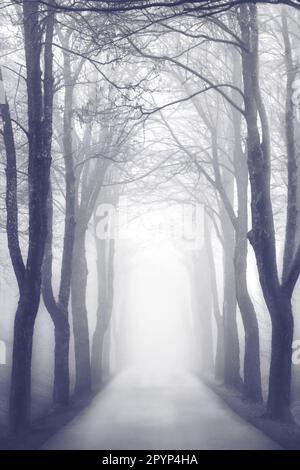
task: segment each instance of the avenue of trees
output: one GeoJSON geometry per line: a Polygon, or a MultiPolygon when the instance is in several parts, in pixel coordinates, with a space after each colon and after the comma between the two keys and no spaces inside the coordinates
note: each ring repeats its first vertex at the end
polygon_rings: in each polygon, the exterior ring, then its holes
{"type": "MultiPolygon", "coordinates": [[[[0,196],[1,264],[0,295],[7,278],[14,276],[16,297],[9,376],[8,424],[13,433],[25,430],[31,422],[32,382],[32,359],[36,320],[41,309],[46,309],[52,322],[55,345],[53,355],[53,405],[67,408],[71,398],[80,399],[88,396],[107,379],[112,335],[110,327],[115,301],[115,268],[120,252],[114,233],[102,240],[97,233],[97,223],[108,214],[98,214],[100,204],[120,208],[125,199],[132,207],[142,202],[144,206],[181,204],[204,208],[203,245],[180,255],[190,280],[193,314],[201,356],[201,373],[213,374],[215,379],[240,392],[250,402],[264,402],[269,419],[292,421],[292,397],[300,393],[297,383],[298,371],[292,365],[293,343],[300,331],[295,327],[299,307],[295,300],[300,269],[300,174],[298,168],[300,145],[300,9],[297,1],[242,2],[237,0],[211,1],[63,1],[2,0],[0,7],[0,196]],[[92,329],[87,294],[90,270],[87,242],[92,239],[96,261],[96,294],[95,324],[92,329]],[[69,367],[72,354],[75,371],[69,367]]],[[[114,339],[122,335],[122,322],[114,339]]]]}

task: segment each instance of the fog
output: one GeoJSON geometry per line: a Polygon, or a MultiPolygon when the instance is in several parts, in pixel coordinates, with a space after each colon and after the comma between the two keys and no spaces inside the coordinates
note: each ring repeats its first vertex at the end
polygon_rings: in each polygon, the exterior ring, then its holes
{"type": "Polygon", "coordinates": [[[135,267],[127,270],[127,278],[128,286],[126,298],[123,304],[120,314],[125,316],[123,321],[126,325],[126,330],[121,333],[127,346],[125,350],[126,360],[128,366],[136,369],[143,380],[149,384],[166,380],[168,375],[176,375],[193,368],[194,348],[194,342],[192,324],[192,314],[190,304],[190,288],[187,274],[181,264],[176,258],[176,253],[166,241],[158,246],[148,247],[135,255],[133,261],[135,267]]]}
{"type": "Polygon", "coordinates": [[[300,448],[299,284],[300,268],[300,8],[297,1],[282,2],[164,1],[121,1],[117,2],[53,0],[17,2],[2,0],[0,10],[0,448],[49,449],[252,449],[300,448]]]}

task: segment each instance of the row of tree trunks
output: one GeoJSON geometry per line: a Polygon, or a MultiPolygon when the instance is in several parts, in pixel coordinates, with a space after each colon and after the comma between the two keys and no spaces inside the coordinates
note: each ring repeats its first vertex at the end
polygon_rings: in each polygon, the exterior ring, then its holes
{"type": "MultiPolygon", "coordinates": [[[[93,119],[87,125],[82,147],[84,159],[83,164],[77,167],[76,176],[77,181],[76,190],[75,217],[76,223],[74,247],[74,255],[72,266],[71,299],[74,339],[76,377],[75,386],[75,394],[79,396],[87,395],[91,392],[92,386],[91,353],[90,336],[86,298],[86,294],[88,279],[88,269],[86,253],[86,234],[98,201],[100,192],[109,167],[111,163],[110,156],[112,141],[109,124],[103,125],[99,134],[99,140],[95,146],[92,135],[93,119]],[[95,160],[95,154],[99,150],[99,157],[95,160]],[[108,158],[101,158],[104,154],[108,158]],[[92,157],[90,153],[93,147],[92,157]]],[[[95,75],[95,83],[90,89],[89,102],[93,103],[91,111],[97,112],[99,96],[97,92],[97,74],[95,75]]]]}
{"type": "MultiPolygon", "coordinates": [[[[247,278],[247,260],[248,198],[247,190],[248,174],[246,159],[241,147],[241,116],[237,109],[233,107],[233,124],[230,131],[231,138],[229,148],[233,155],[233,163],[229,161],[227,165],[233,169],[220,170],[217,123],[212,124],[210,117],[206,116],[196,98],[193,102],[197,111],[209,129],[211,134],[213,165],[215,180],[208,177],[210,183],[212,182],[220,197],[220,213],[222,237],[224,275],[223,308],[223,315],[220,319],[217,311],[215,316],[220,339],[217,344],[224,347],[224,368],[220,367],[219,360],[217,366],[219,370],[218,374],[227,385],[243,389],[245,397],[258,402],[262,399],[260,362],[259,333],[256,313],[248,291],[247,278]],[[237,325],[237,303],[241,314],[245,335],[245,347],[243,375],[242,381],[240,370],[240,350],[237,325]],[[235,215],[234,204],[235,185],[237,186],[238,206],[238,216],[235,215]],[[221,335],[224,339],[222,345],[221,335]]],[[[233,82],[236,87],[240,87],[241,69],[237,55],[233,52],[233,82]]],[[[236,102],[237,107],[241,107],[241,95],[233,91],[232,96],[232,103],[236,102]]],[[[186,86],[188,94],[192,92],[186,86]]],[[[209,262],[212,267],[213,262],[209,262]]]]}
{"type": "Polygon", "coordinates": [[[275,232],[270,189],[271,164],[270,153],[270,142],[268,122],[259,87],[258,56],[258,30],[256,5],[240,5],[240,26],[243,40],[247,47],[242,53],[242,58],[245,110],[245,116],[247,127],[247,135],[248,169],[250,178],[251,196],[252,229],[248,236],[255,253],[261,286],[267,307],[271,317],[272,327],[271,361],[269,383],[268,408],[268,416],[277,419],[290,419],[291,358],[292,354],[293,326],[293,319],[291,303],[291,297],[296,276],[281,286],[279,279],[277,265],[275,232]]]}

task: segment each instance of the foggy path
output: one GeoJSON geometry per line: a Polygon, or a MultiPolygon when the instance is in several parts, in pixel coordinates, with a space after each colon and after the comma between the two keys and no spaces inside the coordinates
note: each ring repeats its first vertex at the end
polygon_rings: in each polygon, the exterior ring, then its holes
{"type": "Polygon", "coordinates": [[[165,449],[169,450],[216,449],[276,450],[281,448],[261,432],[245,422],[229,409],[225,403],[195,377],[180,375],[164,379],[164,383],[155,381],[155,377],[141,376],[129,371],[122,374],[115,378],[102,393],[95,397],[91,405],[49,440],[45,444],[42,449],[55,450],[81,449],[86,450],[114,450],[118,449],[141,450],[165,449]],[[152,378],[155,386],[149,385],[152,378]]]}

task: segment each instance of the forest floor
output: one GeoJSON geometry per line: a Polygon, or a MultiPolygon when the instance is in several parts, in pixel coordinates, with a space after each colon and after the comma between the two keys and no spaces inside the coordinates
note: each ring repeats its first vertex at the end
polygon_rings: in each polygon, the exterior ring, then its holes
{"type": "Polygon", "coordinates": [[[268,419],[265,418],[265,406],[262,404],[255,404],[244,399],[240,392],[231,389],[221,384],[216,383],[214,379],[210,378],[203,378],[204,382],[236,413],[243,419],[260,430],[266,435],[279,444],[285,449],[290,450],[300,450],[300,428],[298,424],[294,423],[284,423],[268,419]]]}
{"type": "Polygon", "coordinates": [[[134,373],[124,372],[113,380],[99,395],[95,396],[90,405],[81,412],[43,445],[41,449],[89,449],[93,450],[122,449],[136,450],[166,449],[170,450],[223,449],[268,449],[277,450],[282,448],[263,433],[241,418],[213,391],[194,376],[179,376],[165,379],[164,383],[155,383],[149,376],[142,378],[134,373]]]}

